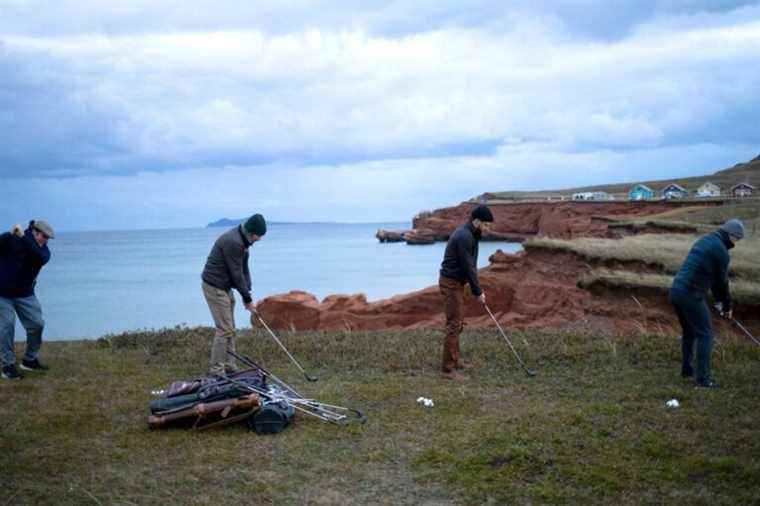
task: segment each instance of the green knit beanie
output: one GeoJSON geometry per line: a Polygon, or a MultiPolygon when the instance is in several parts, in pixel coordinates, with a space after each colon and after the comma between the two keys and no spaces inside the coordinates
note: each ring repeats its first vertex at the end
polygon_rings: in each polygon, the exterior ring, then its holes
{"type": "Polygon", "coordinates": [[[255,214],[245,221],[244,226],[244,230],[249,234],[254,234],[260,236],[265,235],[267,230],[265,218],[259,213],[255,214]]]}

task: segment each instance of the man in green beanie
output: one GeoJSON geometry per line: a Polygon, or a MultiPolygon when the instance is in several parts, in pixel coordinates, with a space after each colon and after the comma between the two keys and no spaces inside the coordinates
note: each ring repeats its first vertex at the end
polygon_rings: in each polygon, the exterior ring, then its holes
{"type": "Polygon", "coordinates": [[[228,355],[227,351],[235,351],[235,336],[234,309],[235,301],[232,289],[237,290],[241,297],[245,308],[252,313],[256,312],[251,293],[251,278],[248,264],[249,256],[249,248],[266,234],[266,222],[262,214],[255,214],[241,224],[223,233],[216,241],[207,259],[202,275],[202,290],[212,315],[216,329],[211,354],[209,370],[213,375],[235,370],[234,360],[228,355]]]}

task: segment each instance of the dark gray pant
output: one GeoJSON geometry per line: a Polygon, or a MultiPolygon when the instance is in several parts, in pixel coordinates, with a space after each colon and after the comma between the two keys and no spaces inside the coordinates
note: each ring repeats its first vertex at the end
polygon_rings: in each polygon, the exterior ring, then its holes
{"type": "Polygon", "coordinates": [[[669,295],[669,300],[676,310],[682,330],[682,373],[689,374],[693,373],[692,365],[693,349],[696,341],[697,361],[696,379],[700,384],[710,380],[710,358],[713,339],[710,314],[705,298],[700,294],[694,294],[671,288],[669,295]]]}

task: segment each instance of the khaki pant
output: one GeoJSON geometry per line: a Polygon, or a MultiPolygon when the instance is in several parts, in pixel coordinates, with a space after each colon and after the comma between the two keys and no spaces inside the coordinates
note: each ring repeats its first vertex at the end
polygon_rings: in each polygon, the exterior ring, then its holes
{"type": "Polygon", "coordinates": [[[464,325],[463,314],[463,307],[464,285],[455,279],[439,276],[439,287],[443,300],[446,322],[445,331],[446,335],[444,340],[443,349],[442,372],[452,372],[458,365],[460,353],[459,344],[459,336],[462,331],[464,325]]]}
{"type": "Polygon", "coordinates": [[[232,291],[221,290],[203,282],[202,289],[213,318],[216,330],[212,346],[209,368],[210,373],[225,373],[225,362],[231,368],[235,368],[235,359],[228,355],[227,351],[235,352],[235,341],[236,335],[235,331],[234,312],[235,300],[232,291]]]}

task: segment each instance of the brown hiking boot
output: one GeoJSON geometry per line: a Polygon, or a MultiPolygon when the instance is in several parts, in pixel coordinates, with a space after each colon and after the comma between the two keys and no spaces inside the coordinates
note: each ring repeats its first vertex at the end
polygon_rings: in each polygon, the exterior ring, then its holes
{"type": "Polygon", "coordinates": [[[447,372],[442,372],[442,378],[452,380],[458,382],[465,382],[467,379],[463,374],[455,370],[447,372]]]}

